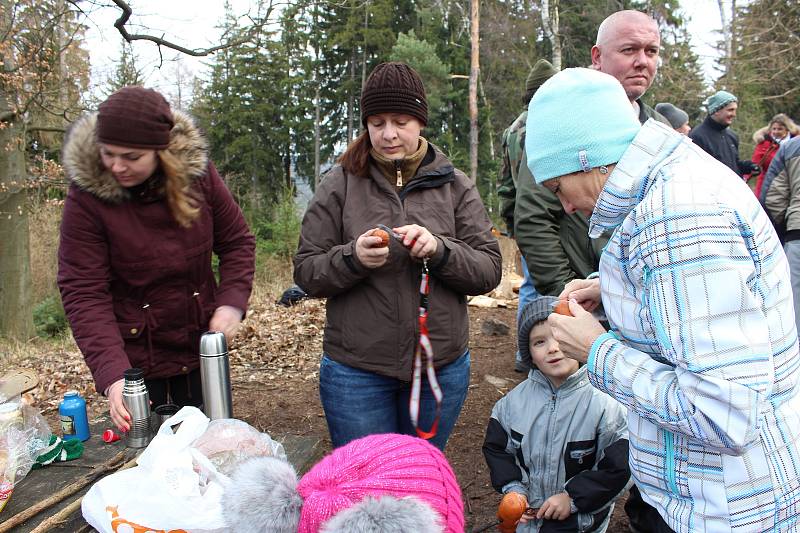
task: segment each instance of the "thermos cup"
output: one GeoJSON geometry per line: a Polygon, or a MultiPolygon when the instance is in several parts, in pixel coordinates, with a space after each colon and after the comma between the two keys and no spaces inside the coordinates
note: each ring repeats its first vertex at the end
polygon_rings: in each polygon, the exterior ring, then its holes
{"type": "Polygon", "coordinates": [[[230,366],[228,362],[228,345],[225,341],[225,335],[216,331],[209,331],[200,338],[200,377],[203,383],[203,410],[208,418],[215,420],[219,418],[233,418],[233,401],[231,397],[231,379],[230,366]]]}
{"type": "Polygon", "coordinates": [[[132,368],[124,371],[124,382],[122,395],[124,404],[131,417],[129,430],[126,436],[126,446],[133,448],[142,448],[147,446],[151,437],[150,426],[151,417],[149,393],[144,382],[143,370],[136,368],[132,368]]]}
{"type": "Polygon", "coordinates": [[[84,441],[90,437],[90,433],[87,415],[86,403],[77,390],[71,390],[66,392],[63,399],[59,405],[59,413],[63,437],[65,440],[72,439],[77,439],[84,441]]]}
{"type": "Polygon", "coordinates": [[[208,332],[202,335],[200,342],[200,364],[204,412],[210,419],[233,418],[232,407],[232,398],[228,352],[224,334],[220,332],[208,332]]]}

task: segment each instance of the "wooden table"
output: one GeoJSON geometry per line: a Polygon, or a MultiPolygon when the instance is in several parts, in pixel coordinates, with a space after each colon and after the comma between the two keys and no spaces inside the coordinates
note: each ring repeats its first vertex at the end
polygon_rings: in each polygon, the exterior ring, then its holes
{"type": "MultiPolygon", "coordinates": [[[[90,422],[91,438],[84,442],[84,454],[77,460],[52,464],[44,468],[31,471],[15,488],[8,503],[0,514],[0,527],[6,521],[89,474],[99,465],[112,459],[121,452],[124,452],[124,462],[134,458],[141,450],[125,448],[124,439],[110,444],[104,443],[101,438],[102,432],[112,426],[107,415],[90,422]]],[[[283,444],[289,461],[300,472],[305,472],[320,458],[323,452],[318,438],[287,435],[272,436],[283,444]]],[[[85,494],[91,486],[91,482],[89,485],[10,530],[11,533],[28,533],[43,521],[85,494]]],[[[95,531],[85,522],[79,510],[70,515],[66,522],[50,531],[77,533],[85,531],[95,531]]]]}

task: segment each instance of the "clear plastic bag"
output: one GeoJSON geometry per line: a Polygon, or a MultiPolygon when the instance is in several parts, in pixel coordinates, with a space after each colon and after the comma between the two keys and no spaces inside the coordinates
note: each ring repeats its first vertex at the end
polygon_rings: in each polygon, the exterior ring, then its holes
{"type": "Polygon", "coordinates": [[[205,432],[193,442],[192,446],[200,452],[212,462],[218,471],[228,476],[233,472],[238,464],[252,457],[275,457],[286,461],[286,455],[282,444],[272,439],[268,434],[260,432],[245,422],[237,419],[217,419],[210,422],[205,432]]]}
{"type": "Polygon", "coordinates": [[[48,446],[51,431],[47,423],[38,410],[22,402],[19,395],[8,399],[0,404],[0,511],[5,506],[15,485],[21,481],[29,472],[40,452],[48,446]]]}

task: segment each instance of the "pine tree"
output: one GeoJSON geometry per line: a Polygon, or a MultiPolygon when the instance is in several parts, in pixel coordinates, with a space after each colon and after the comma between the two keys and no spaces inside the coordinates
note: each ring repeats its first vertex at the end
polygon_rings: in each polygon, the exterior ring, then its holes
{"type": "Polygon", "coordinates": [[[107,97],[122,88],[128,86],[143,85],[144,81],[142,72],[137,66],[138,58],[133,51],[132,45],[123,39],[120,42],[121,48],[119,59],[116,63],[116,66],[113,75],[108,76],[106,83],[106,87],[103,93],[107,97]]]}

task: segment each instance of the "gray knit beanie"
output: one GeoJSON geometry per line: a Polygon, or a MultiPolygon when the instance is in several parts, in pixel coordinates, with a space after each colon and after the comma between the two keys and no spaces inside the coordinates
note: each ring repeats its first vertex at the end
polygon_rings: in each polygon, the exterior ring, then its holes
{"type": "Polygon", "coordinates": [[[669,122],[673,129],[677,129],[688,123],[689,117],[687,113],[681,109],[670,103],[658,103],[655,107],[656,111],[664,116],[669,122]]]}
{"type": "Polygon", "coordinates": [[[553,305],[558,301],[558,297],[548,296],[538,296],[527,303],[523,309],[520,318],[518,326],[518,348],[522,363],[529,367],[532,365],[529,344],[529,338],[530,332],[535,325],[545,320],[553,311],[553,305]]]}

